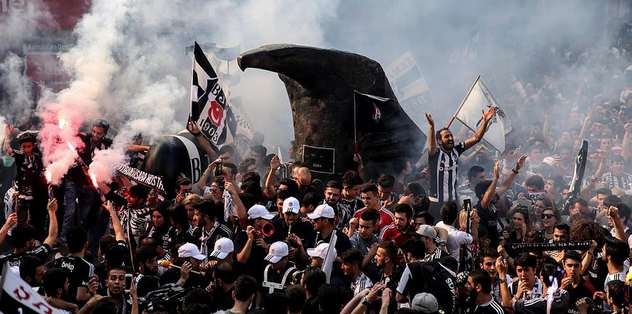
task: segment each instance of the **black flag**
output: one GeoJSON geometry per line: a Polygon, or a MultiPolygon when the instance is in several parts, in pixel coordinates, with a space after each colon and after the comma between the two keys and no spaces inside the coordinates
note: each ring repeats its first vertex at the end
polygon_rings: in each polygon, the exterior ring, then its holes
{"type": "Polygon", "coordinates": [[[573,177],[571,181],[570,186],[568,197],[564,204],[564,210],[568,211],[574,200],[578,198],[581,192],[581,188],[583,181],[587,158],[588,148],[588,141],[583,139],[581,148],[579,150],[575,160],[575,164],[573,177]]]}

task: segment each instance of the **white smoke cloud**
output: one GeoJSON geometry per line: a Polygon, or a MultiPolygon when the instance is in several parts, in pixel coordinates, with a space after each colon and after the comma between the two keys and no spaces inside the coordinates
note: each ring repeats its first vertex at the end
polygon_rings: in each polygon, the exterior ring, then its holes
{"type": "MultiPolygon", "coordinates": [[[[196,41],[205,44],[213,43],[221,47],[240,46],[243,50],[272,42],[296,43],[320,46],[325,45],[321,22],[335,15],[337,2],[321,1],[302,3],[280,0],[263,3],[259,1],[190,1],[185,4],[181,1],[112,1],[98,0],[93,2],[92,10],[81,21],[75,30],[78,44],[63,56],[64,63],[74,79],[69,88],[57,94],[56,102],[40,104],[41,115],[50,126],[43,129],[49,132],[57,130],[54,136],[46,135],[52,140],[58,136],[70,141],[79,127],[98,117],[107,118],[116,129],[112,150],[96,153],[91,169],[100,178],[107,177],[106,172],[111,172],[118,161],[124,160],[125,148],[135,134],[142,133],[145,138],[154,139],[163,134],[176,132],[184,127],[189,109],[189,96],[191,77],[191,53],[185,50],[196,41]],[[70,121],[69,126],[61,135],[57,126],[59,116],[70,121]]],[[[274,130],[269,138],[278,143],[289,141],[291,135],[282,128],[272,128],[279,122],[289,126],[289,104],[283,88],[276,75],[269,73],[252,75],[238,86],[224,86],[234,97],[243,95],[246,102],[242,107],[248,115],[257,118],[253,123],[256,129],[274,130]],[[281,120],[279,112],[287,113],[281,120]]],[[[234,65],[230,74],[245,76],[234,65]]],[[[48,162],[64,162],[45,157],[48,162]]]]}
{"type": "MultiPolygon", "coordinates": [[[[76,144],[76,132],[95,118],[106,117],[113,127],[111,136],[116,135],[114,149],[117,153],[100,153],[111,157],[98,160],[121,160],[126,143],[139,132],[149,139],[182,129],[188,115],[191,74],[191,52],[185,49],[196,42],[224,47],[239,46],[243,51],[270,43],[290,43],[345,50],[373,58],[385,65],[409,49],[415,55],[430,86],[432,101],[426,109],[436,115],[436,120],[445,121],[456,107],[477,74],[481,73],[502,104],[511,102],[511,83],[515,77],[525,84],[553,65],[562,67],[555,78],[570,86],[592,79],[599,71],[603,60],[586,60],[583,67],[569,67],[573,58],[551,48],[576,45],[581,52],[592,45],[607,47],[611,39],[604,33],[615,28],[618,22],[606,27],[602,20],[604,9],[588,0],[562,4],[537,1],[526,3],[509,3],[490,0],[467,4],[457,1],[399,1],[395,2],[359,1],[311,1],[295,2],[287,0],[258,1],[254,0],[182,1],[165,0],[147,1],[134,0],[120,1],[94,0],[89,14],[85,15],[75,30],[77,45],[62,57],[74,79],[69,88],[40,103],[40,115],[44,120],[45,137],[55,142],[59,137],[76,144]],[[59,131],[59,117],[68,120],[67,127],[59,131]]],[[[292,136],[291,114],[285,89],[275,73],[252,70],[242,74],[233,64],[230,74],[241,76],[241,82],[234,86],[224,86],[232,96],[241,98],[243,111],[251,118],[254,129],[266,134],[266,146],[287,145],[292,136]]],[[[61,162],[53,144],[44,143],[47,161],[61,162]]],[[[0,36],[16,36],[11,32],[3,32],[0,36]]],[[[0,37],[18,43],[23,40],[0,37]]],[[[565,89],[562,94],[567,98],[570,93],[565,89]]],[[[28,34],[30,27],[21,26],[28,34]]]]}
{"type": "Polygon", "coordinates": [[[8,53],[6,57],[0,65],[0,86],[3,86],[6,97],[0,100],[0,108],[2,108],[3,114],[14,119],[18,119],[31,113],[34,103],[30,82],[23,74],[24,64],[23,59],[12,53],[8,53]]]}
{"type": "Polygon", "coordinates": [[[62,177],[73,164],[77,153],[66,144],[71,143],[76,147],[81,148],[81,143],[76,136],[82,124],[97,117],[100,112],[100,100],[107,95],[109,83],[120,66],[115,62],[113,49],[121,39],[121,30],[128,11],[128,2],[122,1],[94,1],[91,12],[80,21],[75,30],[78,37],[76,46],[62,56],[62,61],[74,78],[69,87],[59,92],[53,102],[40,102],[38,110],[43,123],[43,127],[40,134],[44,162],[47,168],[49,178],[55,183],[59,183],[62,177]]]}

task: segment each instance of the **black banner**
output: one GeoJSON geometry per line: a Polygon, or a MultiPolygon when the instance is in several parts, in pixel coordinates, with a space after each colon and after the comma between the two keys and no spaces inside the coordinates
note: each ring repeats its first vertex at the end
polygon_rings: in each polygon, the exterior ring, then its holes
{"type": "Polygon", "coordinates": [[[160,193],[164,195],[165,193],[162,177],[158,176],[145,172],[136,168],[131,167],[127,165],[123,164],[116,168],[117,172],[133,181],[157,190],[160,193]]]}
{"type": "Polygon", "coordinates": [[[532,251],[539,252],[544,251],[567,250],[574,250],[578,249],[582,250],[590,247],[590,241],[578,241],[576,242],[564,242],[542,243],[515,243],[511,244],[511,249],[517,252],[523,252],[532,251]]]}
{"type": "Polygon", "coordinates": [[[334,174],[335,170],[335,149],[331,148],[319,147],[303,145],[303,161],[310,170],[319,173],[334,174]]]}

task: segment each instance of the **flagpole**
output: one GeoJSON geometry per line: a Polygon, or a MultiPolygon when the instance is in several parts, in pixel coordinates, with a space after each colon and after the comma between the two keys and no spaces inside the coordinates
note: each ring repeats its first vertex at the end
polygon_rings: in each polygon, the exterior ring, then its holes
{"type": "Polygon", "coordinates": [[[480,79],[481,75],[479,74],[474,82],[469,89],[467,94],[466,94],[454,115],[452,116],[447,125],[446,128],[450,128],[451,125],[456,118],[457,115],[463,106],[466,100],[470,94],[472,90],[476,84],[480,79]]]}
{"type": "Polygon", "coordinates": [[[356,96],[357,90],[354,90],[353,93],[353,109],[354,113],[353,117],[354,129],[354,153],[359,153],[359,149],[357,139],[357,115],[356,100],[356,96]]]}
{"type": "MultiPolygon", "coordinates": [[[[192,58],[192,65],[191,70],[192,68],[191,79],[190,89],[189,93],[190,95],[189,108],[190,106],[189,120],[193,121],[192,120],[193,108],[193,102],[192,104],[193,98],[192,90],[193,86],[193,75],[195,72],[195,47],[197,43],[194,40],[194,46],[192,58]]],[[[197,123],[198,121],[196,120],[195,122],[197,123]]]]}

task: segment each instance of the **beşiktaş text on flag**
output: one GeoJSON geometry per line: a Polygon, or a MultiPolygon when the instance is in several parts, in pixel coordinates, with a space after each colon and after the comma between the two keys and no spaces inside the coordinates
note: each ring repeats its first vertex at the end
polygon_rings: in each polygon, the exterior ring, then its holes
{"type": "Polygon", "coordinates": [[[226,142],[227,134],[230,131],[234,137],[237,126],[237,121],[227,100],[223,90],[220,85],[218,76],[212,67],[209,61],[199,45],[195,42],[194,52],[191,94],[191,111],[190,118],[197,123],[203,135],[217,148],[226,142]]]}
{"type": "Polygon", "coordinates": [[[68,312],[58,309],[48,304],[42,295],[38,294],[30,285],[20,278],[20,275],[10,268],[7,262],[4,266],[2,274],[2,290],[0,296],[0,312],[7,314],[20,313],[58,314],[68,313],[68,312]]]}
{"type": "Polygon", "coordinates": [[[455,114],[455,118],[473,131],[476,131],[482,122],[482,114],[490,107],[497,107],[496,114],[489,123],[488,127],[483,139],[495,149],[501,153],[505,152],[505,136],[511,131],[509,122],[503,110],[498,106],[491,93],[479,76],[474,83],[455,114]]]}

